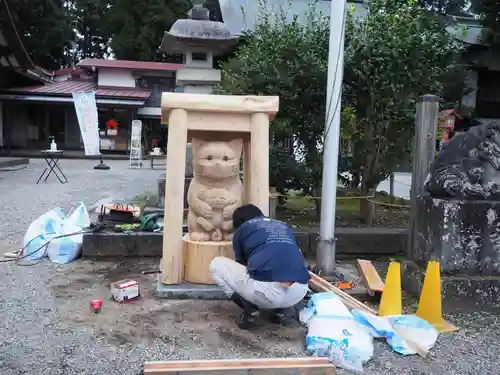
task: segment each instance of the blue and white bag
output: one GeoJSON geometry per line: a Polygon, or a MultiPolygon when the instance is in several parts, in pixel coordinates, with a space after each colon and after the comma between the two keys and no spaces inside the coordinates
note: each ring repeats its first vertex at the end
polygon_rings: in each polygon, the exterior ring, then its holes
{"type": "Polygon", "coordinates": [[[71,212],[68,217],[64,220],[61,234],[65,237],[56,238],[49,243],[47,250],[48,257],[52,262],[60,264],[66,264],[71,262],[80,257],[82,248],[83,238],[83,234],[75,234],[83,231],[84,228],[88,228],[90,225],[90,218],[85,205],[80,201],[73,211],[71,212]]]}
{"type": "Polygon", "coordinates": [[[21,255],[24,259],[33,260],[37,260],[46,256],[47,252],[47,243],[55,237],[61,234],[64,220],[64,214],[60,208],[55,208],[42,215],[33,221],[28,228],[23,240],[23,251],[21,255]]]}
{"type": "Polygon", "coordinates": [[[46,256],[53,262],[61,264],[66,264],[78,258],[81,254],[81,250],[83,239],[82,230],[90,226],[90,218],[86,209],[83,203],[79,202],[75,209],[66,217],[60,208],[53,209],[42,215],[31,223],[24,237],[22,256],[26,259],[33,260],[40,259],[46,256]]]}
{"type": "Polygon", "coordinates": [[[354,320],[352,315],[337,295],[332,292],[314,294],[306,307],[300,313],[300,321],[308,327],[308,333],[306,337],[306,344],[307,350],[315,356],[322,357],[328,357],[330,362],[339,367],[353,371],[363,372],[363,363],[367,362],[373,355],[373,344],[371,336],[366,329],[354,320]]]}
{"type": "Polygon", "coordinates": [[[393,350],[403,355],[407,355],[416,354],[416,352],[407,346],[403,338],[398,335],[396,331],[402,332],[404,337],[410,337],[412,341],[421,347],[430,350],[435,344],[439,334],[433,326],[426,321],[416,316],[410,315],[397,315],[385,317],[380,317],[358,310],[353,310],[352,313],[355,320],[367,328],[372,336],[376,338],[385,338],[393,350]]]}

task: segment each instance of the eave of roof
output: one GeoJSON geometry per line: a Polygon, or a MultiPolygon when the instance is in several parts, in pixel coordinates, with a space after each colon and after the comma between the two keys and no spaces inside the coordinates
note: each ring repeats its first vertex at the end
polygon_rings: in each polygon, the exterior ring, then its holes
{"type": "Polygon", "coordinates": [[[68,81],[57,82],[41,86],[23,87],[12,88],[3,90],[3,92],[20,94],[41,95],[63,96],[68,97],[77,92],[95,92],[97,97],[123,99],[135,99],[146,100],[151,95],[152,90],[147,89],[120,87],[98,87],[93,81],[73,80],[66,80],[68,81]]]}
{"type": "Polygon", "coordinates": [[[77,67],[89,69],[94,68],[100,69],[104,68],[111,69],[119,69],[143,71],[176,71],[184,67],[184,65],[180,64],[156,62],[142,61],[120,60],[100,59],[88,58],[83,60],[76,65],[77,67]]]}

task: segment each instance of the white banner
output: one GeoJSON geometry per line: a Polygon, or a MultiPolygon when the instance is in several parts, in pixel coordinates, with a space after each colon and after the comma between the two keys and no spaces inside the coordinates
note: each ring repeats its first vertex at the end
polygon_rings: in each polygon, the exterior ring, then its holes
{"type": "Polygon", "coordinates": [[[86,156],[96,155],[100,155],[100,149],[98,125],[98,117],[96,101],[94,92],[90,92],[88,93],[72,93],[73,97],[74,103],[82,138],[84,145],[86,156]]]}
{"type": "Polygon", "coordinates": [[[131,132],[130,155],[130,167],[142,167],[142,147],[141,143],[142,133],[142,121],[138,120],[132,120],[131,132]]]}

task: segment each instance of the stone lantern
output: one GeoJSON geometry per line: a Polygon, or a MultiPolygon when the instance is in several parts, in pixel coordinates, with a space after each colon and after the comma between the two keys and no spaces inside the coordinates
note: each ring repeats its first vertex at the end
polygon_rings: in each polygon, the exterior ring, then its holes
{"type": "Polygon", "coordinates": [[[188,19],[180,19],[175,22],[169,31],[165,33],[160,48],[163,52],[184,53],[184,68],[177,71],[176,85],[183,88],[185,93],[203,93],[208,94],[212,93],[213,86],[219,83],[221,79],[221,72],[213,67],[213,61],[214,57],[226,54],[236,45],[238,38],[232,35],[225,23],[209,20],[209,11],[204,6],[204,0],[191,0],[193,7],[188,13],[188,19]]]}
{"type": "MultiPolygon", "coordinates": [[[[213,68],[213,58],[230,52],[235,46],[239,38],[232,35],[225,23],[209,20],[209,11],[204,6],[205,0],[191,0],[193,7],[188,13],[188,19],[178,19],[172,26],[170,31],[165,32],[161,45],[160,50],[167,53],[182,53],[184,57],[184,67],[176,72],[176,86],[180,88],[186,93],[192,93],[211,94],[214,86],[221,81],[221,71],[213,68]]],[[[158,180],[158,197],[157,206],[164,208],[164,201],[166,174],[162,174],[158,180]]],[[[186,186],[188,186],[193,174],[191,165],[192,153],[191,146],[188,145],[186,168],[186,186]]],[[[185,196],[185,206],[187,209],[187,201],[185,196]]]]}

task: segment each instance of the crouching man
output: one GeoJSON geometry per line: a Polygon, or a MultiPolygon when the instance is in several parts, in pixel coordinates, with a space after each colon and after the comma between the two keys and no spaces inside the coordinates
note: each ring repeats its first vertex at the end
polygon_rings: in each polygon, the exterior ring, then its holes
{"type": "Polygon", "coordinates": [[[272,310],[275,314],[275,318],[279,323],[284,317],[283,310],[293,306],[302,301],[308,290],[309,274],[301,252],[297,245],[292,230],[282,222],[265,217],[260,209],[253,205],[249,204],[237,208],[233,214],[233,225],[235,229],[233,236],[233,245],[236,261],[223,257],[215,257],[210,265],[211,273],[214,280],[223,290],[244,312],[237,325],[243,329],[249,329],[254,325],[255,319],[259,314],[259,309],[272,310]]]}

